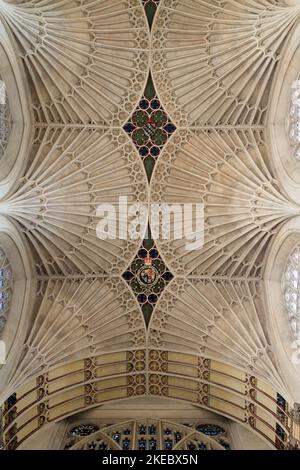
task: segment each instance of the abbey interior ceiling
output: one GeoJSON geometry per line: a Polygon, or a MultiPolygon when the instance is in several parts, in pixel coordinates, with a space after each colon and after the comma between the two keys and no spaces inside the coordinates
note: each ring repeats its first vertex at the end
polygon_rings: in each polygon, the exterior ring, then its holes
{"type": "MultiPolygon", "coordinates": [[[[272,448],[290,448],[300,437],[300,432],[292,411],[295,402],[300,401],[300,375],[284,363],[269,302],[266,268],[275,238],[300,215],[298,193],[285,186],[270,140],[275,127],[284,118],[272,111],[280,100],[276,80],[287,84],[288,51],[296,51],[300,4],[294,0],[0,0],[0,76],[6,85],[8,104],[1,123],[5,128],[0,141],[0,231],[3,267],[9,264],[11,306],[4,319],[2,337],[7,343],[7,362],[0,370],[0,401],[3,405],[2,444],[6,449],[15,449],[50,425],[117,400],[147,399],[183,402],[239,423],[272,448]],[[203,203],[205,212],[203,249],[187,251],[182,240],[140,240],[100,240],[96,232],[99,204],[117,204],[120,197],[127,197],[130,204],[168,204],[203,203]],[[140,270],[149,258],[155,269],[156,281],[145,286],[138,281],[140,270]]],[[[82,448],[96,441],[99,448],[121,448],[121,435],[140,426],[154,426],[147,439],[171,442],[162,430],[170,428],[175,448],[226,448],[226,438],[221,442],[202,436],[193,423],[156,416],[154,420],[123,419],[117,429],[109,420],[92,430],[93,437],[70,443],[69,447],[82,448]]],[[[299,182],[300,167],[290,163],[291,172],[299,182]]],[[[298,80],[299,61],[290,66],[298,80]]],[[[291,332],[283,333],[286,342],[291,332]]]]}

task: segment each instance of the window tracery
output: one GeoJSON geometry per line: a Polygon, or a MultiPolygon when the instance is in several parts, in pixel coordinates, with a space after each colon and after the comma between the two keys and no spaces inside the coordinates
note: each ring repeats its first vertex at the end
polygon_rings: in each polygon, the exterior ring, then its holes
{"type": "Polygon", "coordinates": [[[6,254],[4,250],[0,247],[0,338],[2,335],[6,322],[11,300],[12,288],[12,273],[10,265],[6,254]]]}
{"type": "Polygon", "coordinates": [[[5,81],[4,83],[0,74],[0,158],[3,156],[8,144],[8,142],[11,126],[10,110],[5,81]]]}
{"type": "Polygon", "coordinates": [[[225,434],[225,430],[221,427],[219,425],[211,424],[202,424],[197,426],[196,430],[203,433],[206,435],[213,437],[219,436],[225,434]]]}
{"type": "Polygon", "coordinates": [[[299,163],[300,161],[300,80],[298,80],[293,83],[293,89],[289,114],[289,133],[290,143],[292,147],[293,155],[299,163]]]}
{"type": "Polygon", "coordinates": [[[76,426],[71,429],[70,432],[71,435],[79,437],[84,437],[94,433],[98,431],[99,429],[99,427],[95,425],[89,424],[82,424],[77,426],[76,426]]]}
{"type": "Polygon", "coordinates": [[[222,435],[223,442],[219,441],[213,433],[213,437],[203,432],[199,432],[197,427],[192,424],[188,425],[159,420],[145,420],[128,421],[114,424],[101,426],[82,424],[71,429],[68,434],[68,439],[64,446],[65,449],[78,450],[108,450],[114,448],[121,450],[140,450],[145,451],[182,449],[183,450],[206,450],[217,449],[221,450],[230,448],[226,432],[224,429],[217,425],[205,425],[205,432],[216,430],[218,436],[222,435]],[[90,430],[94,428],[98,430],[91,434],[82,434],[81,431],[86,429],[90,430]],[[74,434],[75,429],[80,431],[80,433],[74,434]]]}
{"type": "Polygon", "coordinates": [[[289,257],[286,267],[283,279],[283,285],[284,299],[288,314],[291,328],[293,334],[296,339],[300,339],[300,243],[293,250],[289,257]]]}

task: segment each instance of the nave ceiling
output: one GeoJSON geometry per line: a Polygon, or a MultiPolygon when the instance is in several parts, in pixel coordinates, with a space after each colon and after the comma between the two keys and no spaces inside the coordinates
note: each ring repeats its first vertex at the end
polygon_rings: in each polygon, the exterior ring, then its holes
{"type": "MultiPolygon", "coordinates": [[[[142,395],[163,395],[214,409],[246,424],[270,440],[270,434],[255,424],[253,406],[263,409],[264,394],[272,397],[262,421],[274,420],[274,392],[282,394],[291,406],[300,396],[279,363],[270,325],[273,321],[266,300],[267,282],[265,268],[272,246],[283,226],[299,216],[299,202],[283,184],[277,171],[270,142],[270,128],[277,123],[269,116],[278,72],[299,22],[300,5],[278,0],[162,0],[158,2],[135,0],[31,0],[0,0],[0,20],[12,41],[14,54],[11,64],[18,66],[15,80],[25,82],[20,100],[30,117],[12,115],[12,129],[16,122],[25,128],[20,148],[22,160],[1,190],[0,213],[9,228],[5,233],[17,233],[20,253],[26,253],[25,277],[28,285],[28,306],[20,314],[18,333],[9,344],[7,365],[0,370],[2,402],[17,392],[18,398],[31,395],[30,410],[39,417],[31,419],[29,434],[45,424],[109,400],[142,395]],[[140,292],[123,276],[139,258],[142,240],[100,240],[96,235],[97,207],[102,203],[117,205],[120,195],[132,203],[204,203],[204,247],[198,251],[186,251],[183,241],[158,240],[148,249],[171,276],[154,292],[140,292]],[[163,122],[146,144],[144,125],[134,118],[147,97],[154,115],[159,106],[163,122]],[[87,374],[89,360],[95,368],[101,360],[110,373],[87,374]],[[220,382],[210,375],[219,373],[228,377],[220,382]],[[217,400],[209,387],[223,390],[217,400]],[[104,376],[111,394],[103,391],[102,383],[104,376]],[[154,15],[154,3],[157,7],[151,29],[147,20],[154,15]],[[50,383],[59,377],[60,384],[52,390],[50,383]],[[61,409],[57,413],[48,411],[58,403],[61,409]],[[150,152],[146,159],[142,152],[147,145],[150,152]]],[[[12,419],[8,427],[20,434],[25,418],[12,419]]],[[[13,431],[8,441],[14,441],[13,431]]]]}

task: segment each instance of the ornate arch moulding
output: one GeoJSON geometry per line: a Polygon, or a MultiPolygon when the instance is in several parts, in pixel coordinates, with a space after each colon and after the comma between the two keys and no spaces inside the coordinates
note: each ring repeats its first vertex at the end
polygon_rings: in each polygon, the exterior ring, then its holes
{"type": "Polygon", "coordinates": [[[273,171],[281,186],[288,196],[294,201],[300,202],[300,166],[293,154],[293,150],[289,140],[289,114],[294,81],[299,80],[300,74],[300,51],[299,47],[300,35],[300,23],[299,19],[291,32],[282,52],[282,57],[279,63],[274,79],[269,99],[267,119],[266,138],[271,157],[270,161],[273,171]]]}
{"type": "Polygon", "coordinates": [[[7,26],[2,10],[2,3],[0,0],[0,74],[5,84],[11,113],[11,129],[6,150],[0,161],[0,199],[11,191],[18,179],[23,173],[28,157],[32,134],[32,117],[30,111],[30,94],[24,70],[21,61],[19,60],[17,47],[13,37],[7,26]]]}
{"type": "Polygon", "coordinates": [[[292,402],[300,402],[300,356],[295,341],[289,322],[287,309],[284,300],[282,285],[282,279],[286,268],[286,264],[293,248],[299,243],[300,237],[300,216],[291,220],[284,225],[278,233],[268,251],[265,271],[264,276],[265,282],[263,283],[267,317],[267,322],[272,350],[284,381],[290,394],[289,400],[292,402]]]}
{"type": "Polygon", "coordinates": [[[276,445],[276,422],[280,425],[285,434],[284,447],[288,444],[288,438],[292,431],[292,425],[288,404],[283,416],[277,413],[277,391],[263,381],[241,370],[217,361],[209,360],[199,356],[161,351],[152,351],[148,359],[145,349],[129,353],[117,352],[79,360],[53,368],[19,388],[13,396],[5,403],[4,422],[4,434],[7,448],[15,448],[49,423],[58,422],[77,413],[109,403],[134,397],[152,396],[190,403],[197,407],[209,410],[242,424],[272,445],[276,445]],[[70,372],[65,376],[66,366],[70,372]]]}
{"type": "Polygon", "coordinates": [[[34,269],[30,251],[23,237],[20,233],[15,224],[4,217],[0,216],[0,244],[3,248],[11,265],[13,280],[13,288],[10,308],[4,330],[2,339],[5,343],[6,347],[6,363],[5,367],[0,368],[0,404],[2,400],[1,396],[8,382],[8,378],[12,369],[18,360],[21,352],[19,344],[23,344],[30,320],[29,313],[32,312],[36,288],[34,276],[34,269]]]}

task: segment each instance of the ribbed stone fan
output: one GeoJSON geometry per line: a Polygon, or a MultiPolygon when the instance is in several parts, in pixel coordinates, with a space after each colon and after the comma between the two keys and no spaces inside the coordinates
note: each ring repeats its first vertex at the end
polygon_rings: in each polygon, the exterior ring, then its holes
{"type": "Polygon", "coordinates": [[[175,123],[180,126],[195,125],[250,125],[264,123],[271,85],[277,63],[280,59],[284,42],[295,23],[300,10],[300,6],[288,7],[283,1],[275,0],[166,0],[161,3],[153,28],[153,76],[159,95],[175,123]]]}
{"type": "Polygon", "coordinates": [[[211,358],[223,359],[259,376],[272,383],[276,387],[282,387],[282,382],[275,365],[267,338],[264,332],[264,317],[263,304],[261,300],[261,291],[262,287],[259,282],[232,281],[228,280],[178,280],[173,281],[162,295],[150,323],[149,338],[150,346],[158,348],[204,355],[211,358]]]}
{"type": "Polygon", "coordinates": [[[100,220],[97,216],[97,209],[100,204],[113,204],[118,212],[119,196],[127,196],[129,204],[147,201],[147,180],[142,163],[132,143],[123,130],[105,131],[92,129],[50,128],[37,132],[30,166],[17,191],[6,201],[0,204],[0,211],[8,214],[19,222],[37,254],[37,266],[39,274],[76,274],[98,273],[121,274],[127,267],[139,246],[140,240],[102,240],[97,237],[96,228],[100,220]]]}
{"type": "Polygon", "coordinates": [[[262,264],[268,243],[282,222],[299,213],[299,207],[282,194],[268,167],[267,154],[263,132],[252,130],[211,130],[179,131],[166,146],[163,154],[155,169],[151,191],[152,202],[173,204],[194,203],[203,203],[205,212],[204,239],[204,246],[201,250],[186,251],[187,240],[157,240],[157,244],[168,266],[179,275],[219,275],[251,277],[262,276],[262,264]]]}
{"type": "Polygon", "coordinates": [[[113,2],[88,0],[49,0],[45,1],[39,0],[8,3],[4,0],[0,0],[0,12],[5,18],[16,37],[31,86],[35,120],[39,122],[54,123],[79,123],[117,126],[123,123],[133,110],[141,94],[148,75],[149,45],[147,21],[138,0],[117,0],[113,2]]]}
{"type": "Polygon", "coordinates": [[[80,358],[109,351],[124,350],[145,346],[144,322],[138,304],[124,281],[120,280],[106,280],[102,278],[81,280],[52,280],[41,284],[37,299],[39,303],[33,324],[24,346],[24,352],[10,379],[10,386],[16,389],[29,378],[39,374],[41,370],[46,371],[49,367],[69,361],[75,358],[80,358]]]}

